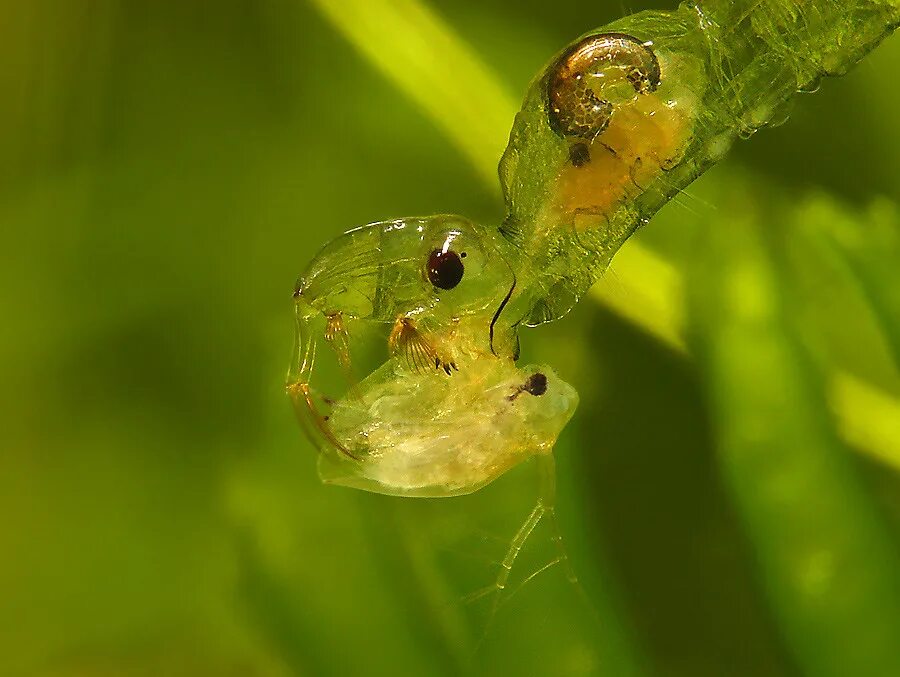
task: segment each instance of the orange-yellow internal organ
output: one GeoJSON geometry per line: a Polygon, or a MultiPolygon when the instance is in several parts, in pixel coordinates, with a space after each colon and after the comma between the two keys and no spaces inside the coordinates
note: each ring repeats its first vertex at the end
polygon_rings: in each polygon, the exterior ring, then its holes
{"type": "MultiPolygon", "coordinates": [[[[590,142],[584,142],[588,151],[586,161],[573,162],[567,155],[557,178],[551,208],[557,214],[552,223],[574,223],[577,228],[589,227],[598,223],[594,218],[578,218],[588,214],[600,216],[610,214],[619,203],[642,192],[667,166],[671,166],[683,151],[690,134],[688,119],[675,103],[663,101],[654,94],[648,94],[616,110],[607,129],[590,142]]],[[[569,140],[570,147],[580,142],[569,140]]]]}

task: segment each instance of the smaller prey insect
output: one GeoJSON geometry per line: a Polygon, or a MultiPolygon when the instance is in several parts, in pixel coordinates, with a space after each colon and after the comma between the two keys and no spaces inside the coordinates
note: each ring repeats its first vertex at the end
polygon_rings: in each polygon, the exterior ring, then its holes
{"type": "Polygon", "coordinates": [[[620,32],[596,32],[579,40],[559,54],[534,83],[518,116],[499,170],[509,213],[500,227],[485,227],[458,216],[443,215],[378,222],[352,230],[325,246],[300,277],[294,295],[298,337],[287,387],[302,422],[320,450],[319,469],[323,481],[396,496],[455,496],[476,491],[529,457],[540,458],[542,481],[538,502],[510,545],[495,581],[496,600],[506,586],[515,558],[540,520],[550,519],[561,561],[574,581],[555,523],[553,446],[578,404],[577,392],[548,365],[520,366],[518,329],[559,318],[573,307],[640,222],[630,204],[649,189],[666,191],[664,172],[677,162],[689,140],[696,92],[666,75],[675,65],[689,73],[690,58],[654,46],[647,36],[636,37],[620,32]],[[319,388],[344,381],[345,394],[327,397],[319,388]]]}
{"type": "Polygon", "coordinates": [[[295,293],[299,341],[297,358],[289,387],[303,417],[322,444],[320,471],[326,481],[388,494],[411,496],[449,496],[473,492],[534,453],[548,453],[578,404],[575,392],[547,366],[517,367],[512,300],[519,281],[507,262],[514,251],[500,234],[455,216],[435,216],[377,223],[351,231],[327,246],[300,280],[295,293]],[[324,341],[331,346],[349,384],[347,396],[335,401],[318,401],[310,385],[318,350],[316,318],[325,318],[324,341]],[[385,336],[386,360],[359,383],[354,375],[354,334],[385,336]]]}

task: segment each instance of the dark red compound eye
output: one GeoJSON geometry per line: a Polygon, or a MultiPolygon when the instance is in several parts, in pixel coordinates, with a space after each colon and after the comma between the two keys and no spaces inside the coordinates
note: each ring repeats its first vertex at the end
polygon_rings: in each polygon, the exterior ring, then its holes
{"type": "Polygon", "coordinates": [[[451,250],[445,251],[441,249],[436,249],[430,254],[427,264],[427,274],[429,280],[435,287],[446,290],[452,289],[458,285],[464,276],[464,265],[461,258],[466,254],[460,255],[451,250]]]}

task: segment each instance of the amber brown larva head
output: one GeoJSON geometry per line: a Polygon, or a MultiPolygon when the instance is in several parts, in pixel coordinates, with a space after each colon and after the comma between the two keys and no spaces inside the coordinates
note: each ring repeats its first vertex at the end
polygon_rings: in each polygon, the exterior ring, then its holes
{"type": "Polygon", "coordinates": [[[622,33],[607,33],[587,37],[566,50],[550,69],[547,82],[549,120],[551,127],[559,136],[592,139],[602,133],[608,126],[616,105],[623,103],[629,98],[654,91],[660,85],[660,67],[657,57],[648,45],[633,37],[622,33]]]}

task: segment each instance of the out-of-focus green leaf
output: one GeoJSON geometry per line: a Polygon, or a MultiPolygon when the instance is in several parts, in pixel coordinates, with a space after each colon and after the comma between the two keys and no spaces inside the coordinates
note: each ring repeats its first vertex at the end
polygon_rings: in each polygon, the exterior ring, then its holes
{"type": "Polygon", "coordinates": [[[847,374],[842,374],[832,380],[828,393],[828,398],[833,410],[844,415],[836,420],[843,439],[855,447],[870,450],[876,450],[872,457],[893,468],[900,466],[900,403],[864,381],[847,374]]]}
{"type": "Polygon", "coordinates": [[[896,468],[900,466],[900,402],[896,396],[900,389],[897,331],[900,314],[897,292],[900,287],[900,250],[895,206],[883,198],[864,209],[854,209],[818,192],[800,199],[780,196],[776,186],[759,187],[768,194],[763,220],[781,224],[768,231],[785,273],[779,293],[790,305],[789,316],[793,327],[822,373],[828,373],[828,399],[842,437],[856,449],[863,449],[873,458],[896,468]]]}
{"type": "Polygon", "coordinates": [[[508,94],[493,74],[447,25],[423,3],[413,0],[310,0],[363,56],[419,105],[464,154],[491,188],[498,189],[496,165],[504,147],[508,129],[516,110],[515,99],[508,94]]]}
{"type": "Polygon", "coordinates": [[[843,262],[848,277],[856,281],[877,316],[893,354],[896,366],[900,367],[900,221],[895,203],[882,199],[862,214],[855,214],[837,205],[834,200],[821,195],[818,199],[807,202],[798,216],[799,222],[804,225],[809,235],[831,251],[816,251],[819,256],[828,255],[843,262]]]}
{"type": "MultiPolygon", "coordinates": [[[[900,400],[888,391],[860,377],[872,375],[861,364],[861,360],[871,363],[872,353],[881,354],[881,346],[870,343],[864,351],[859,348],[862,326],[844,316],[831,312],[835,307],[833,286],[829,295],[818,294],[819,300],[828,299],[827,307],[818,317],[818,330],[823,330],[822,321],[842,325],[848,341],[856,341],[855,345],[845,345],[845,354],[856,352],[849,366],[855,367],[856,375],[843,369],[834,370],[826,384],[827,398],[832,414],[836,418],[841,437],[855,449],[895,469],[900,469],[900,400]]],[[[619,284],[617,280],[596,285],[592,291],[594,296],[621,316],[646,329],[656,327],[651,333],[679,352],[687,351],[684,341],[684,282],[679,270],[649,249],[634,247],[633,243],[623,248],[616,259],[648,271],[647,278],[633,278],[630,285],[619,284]]],[[[806,229],[806,214],[815,208],[807,200],[793,211],[782,202],[783,213],[800,227],[806,229]]],[[[839,258],[844,255],[820,248],[809,254],[819,268],[826,263],[820,259],[827,253],[839,258]]],[[[900,261],[900,257],[886,251],[882,260],[887,275],[892,274],[891,261],[900,261]]],[[[824,359],[836,364],[834,342],[830,341],[824,359]]],[[[891,341],[889,319],[879,312],[885,331],[885,336],[891,341]]],[[[814,229],[820,244],[830,245],[827,234],[814,229]]],[[[862,227],[860,219],[843,211],[844,218],[851,219],[862,227]]],[[[882,372],[879,381],[893,381],[889,373],[882,372]]],[[[875,290],[883,296],[891,296],[893,290],[875,290]]],[[[774,190],[770,185],[767,191],[758,190],[759,195],[774,190]]],[[[870,326],[865,335],[872,337],[870,326]]],[[[814,338],[818,342],[824,338],[820,335],[814,338]]]]}
{"type": "Polygon", "coordinates": [[[823,383],[794,333],[782,302],[782,286],[791,282],[777,273],[754,226],[754,205],[739,200],[728,216],[716,220],[703,234],[701,251],[689,277],[691,336],[707,384],[721,466],[758,557],[762,586],[804,674],[864,677],[900,674],[897,638],[900,634],[900,558],[882,520],[862,486],[850,456],[834,434],[823,394],[823,383]]]}
{"type": "MultiPolygon", "coordinates": [[[[0,536],[0,674],[51,677],[182,675],[429,674],[458,669],[480,637],[466,594],[490,582],[511,536],[534,501],[530,466],[476,494],[448,502],[383,500],[318,484],[311,450],[296,427],[280,387],[291,340],[290,293],[294,278],[323,242],[362,220],[442,208],[478,215],[491,205],[404,90],[386,86],[304,1],[211,3],[27,0],[0,9],[0,222],[4,236],[0,274],[0,356],[5,396],[0,417],[0,504],[7,519],[0,536]]],[[[694,390],[693,366],[594,305],[583,304],[568,320],[528,334],[522,350],[565,371],[583,395],[580,415],[558,444],[560,518],[576,570],[595,603],[612,594],[656,673],[674,677],[795,674],[749,579],[753,565],[710,468],[704,412],[694,390]]],[[[800,100],[789,125],[754,137],[718,167],[717,181],[745,162],[796,194],[812,182],[841,199],[900,194],[899,89],[887,83],[900,66],[900,37],[894,37],[851,74],[800,100]]],[[[519,91],[552,51],[582,31],[622,13],[620,3],[434,0],[438,11],[510,85],[509,114],[494,114],[464,155],[489,189],[519,91]]],[[[609,650],[616,626],[590,626],[558,568],[550,568],[517,592],[470,663],[479,674],[623,674],[609,650]]],[[[683,281],[677,253],[704,212],[722,210],[720,183],[694,185],[621,252],[600,290],[618,311],[670,346],[683,336],[683,281]]],[[[828,389],[846,440],[900,468],[900,408],[890,385],[856,369],[831,378],[828,389]]],[[[416,42],[416,60],[439,54],[453,80],[406,80],[440,105],[491,108],[490,92],[462,80],[455,42],[416,42]],[[440,98],[447,87],[464,98],[440,98]]],[[[384,25],[369,24],[370,48],[392,54],[397,11],[409,3],[340,3],[361,18],[383,10],[384,25]]],[[[529,543],[516,583],[548,562],[546,531],[529,543]]],[[[866,463],[890,503],[897,502],[897,476],[866,463]]],[[[772,190],[753,190],[755,203],[774,201],[772,190]]],[[[628,3],[629,10],[678,3],[628,3]]]]}

